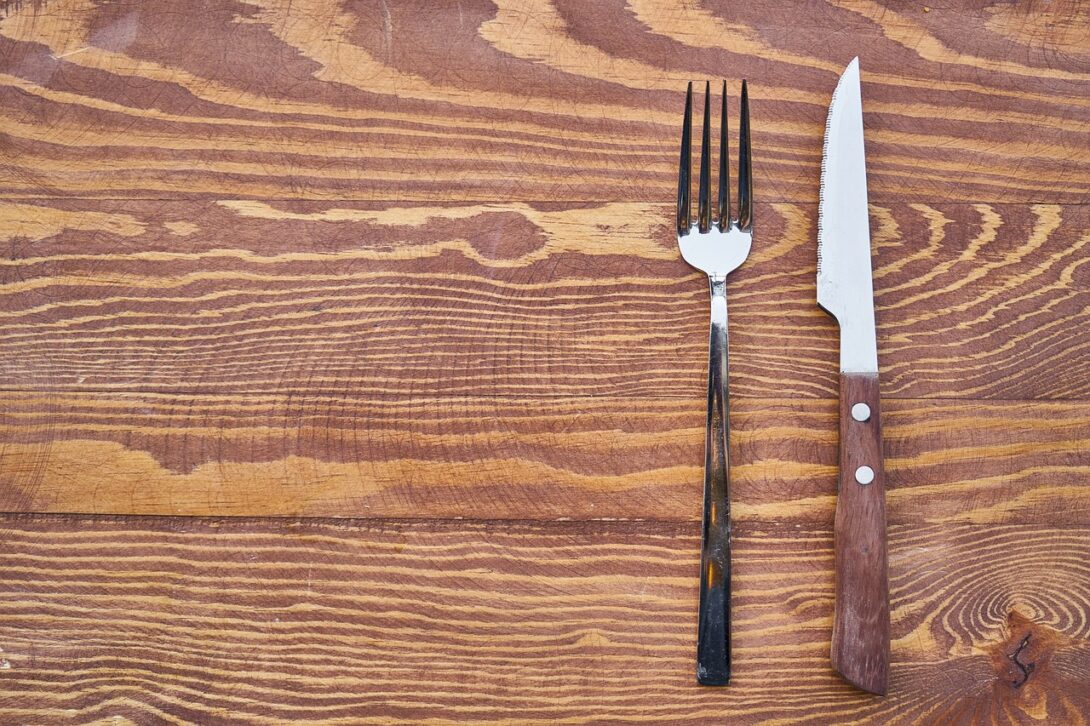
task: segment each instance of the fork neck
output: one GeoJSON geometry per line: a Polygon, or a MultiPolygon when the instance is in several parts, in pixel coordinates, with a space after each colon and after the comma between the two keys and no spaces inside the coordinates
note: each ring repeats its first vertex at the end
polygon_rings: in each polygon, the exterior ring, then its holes
{"type": "Polygon", "coordinates": [[[711,299],[711,322],[713,327],[719,326],[726,327],[727,323],[726,288],[725,282],[726,277],[724,276],[708,275],[711,299]]]}

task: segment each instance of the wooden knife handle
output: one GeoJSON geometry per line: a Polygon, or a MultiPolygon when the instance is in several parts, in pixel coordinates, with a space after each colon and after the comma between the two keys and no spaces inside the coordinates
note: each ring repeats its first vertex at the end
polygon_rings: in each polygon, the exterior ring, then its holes
{"type": "Polygon", "coordinates": [[[884,695],[887,688],[889,665],[889,609],[888,605],[885,488],[879,408],[879,383],[877,374],[842,373],[840,380],[840,436],[838,493],[834,527],[836,576],[834,617],[831,657],[833,667],[849,682],[866,691],[884,695]]]}

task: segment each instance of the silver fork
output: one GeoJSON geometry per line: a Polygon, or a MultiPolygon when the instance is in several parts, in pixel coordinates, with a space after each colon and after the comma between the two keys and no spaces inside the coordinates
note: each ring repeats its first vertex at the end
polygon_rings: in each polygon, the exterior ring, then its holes
{"type": "Polygon", "coordinates": [[[691,183],[692,83],[688,87],[681,147],[676,224],[679,248],[685,261],[708,275],[711,298],[711,313],[701,569],[697,661],[697,682],[707,685],[727,685],[731,674],[730,641],[730,603],[731,595],[729,478],[728,363],[726,276],[744,262],[750,251],[752,239],[752,185],[747,86],[743,79],[740,110],[738,216],[730,218],[729,175],[727,158],[726,81],[723,85],[717,199],[714,216],[710,205],[710,83],[706,83],[699,179],[698,219],[692,222],[690,201],[691,183]]]}

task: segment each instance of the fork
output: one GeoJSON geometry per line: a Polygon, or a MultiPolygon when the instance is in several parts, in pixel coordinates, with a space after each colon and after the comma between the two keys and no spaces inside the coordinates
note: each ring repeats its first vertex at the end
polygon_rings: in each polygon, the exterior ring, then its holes
{"type": "Polygon", "coordinates": [[[693,223],[690,204],[691,180],[692,82],[688,85],[681,145],[676,226],[679,247],[684,261],[708,275],[711,303],[702,547],[697,658],[697,681],[705,685],[727,685],[731,676],[730,631],[731,567],[730,563],[731,535],[729,492],[728,350],[726,276],[742,264],[750,252],[752,237],[752,184],[747,85],[743,79],[741,91],[738,174],[738,217],[730,218],[730,206],[726,110],[726,81],[723,82],[717,198],[714,216],[710,201],[710,83],[706,83],[699,178],[698,219],[693,223]]]}

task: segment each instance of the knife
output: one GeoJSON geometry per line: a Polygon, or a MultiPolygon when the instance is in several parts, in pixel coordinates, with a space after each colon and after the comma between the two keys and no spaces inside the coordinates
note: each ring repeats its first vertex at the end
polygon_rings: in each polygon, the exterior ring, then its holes
{"type": "Polygon", "coordinates": [[[859,66],[855,57],[842,74],[832,98],[826,128],[819,203],[817,285],[817,303],[837,320],[840,330],[839,480],[834,528],[836,584],[831,656],[833,667],[850,683],[868,692],[886,694],[889,665],[889,619],[884,476],[879,409],[879,387],[859,66]]]}

